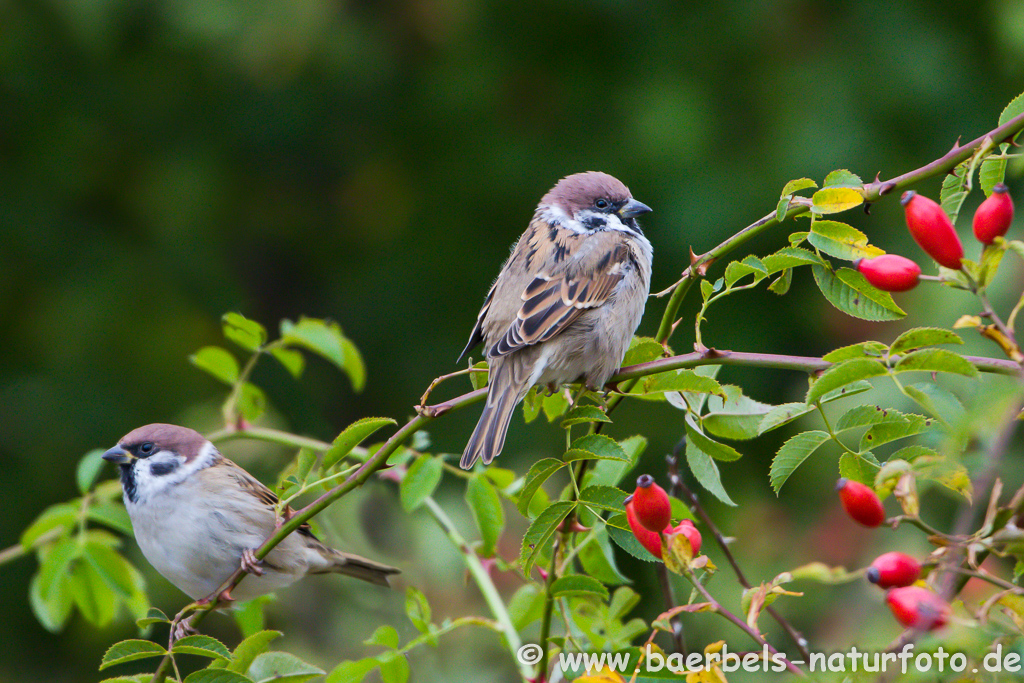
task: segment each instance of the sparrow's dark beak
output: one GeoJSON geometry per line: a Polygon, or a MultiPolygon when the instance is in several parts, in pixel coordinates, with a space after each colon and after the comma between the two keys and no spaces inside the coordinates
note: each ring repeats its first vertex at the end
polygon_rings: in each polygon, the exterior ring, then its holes
{"type": "Polygon", "coordinates": [[[632,218],[652,211],[652,209],[646,205],[634,199],[629,199],[617,212],[621,218],[632,218]]]}
{"type": "Polygon", "coordinates": [[[119,445],[118,445],[106,451],[102,456],[103,459],[116,464],[121,465],[129,463],[134,457],[119,445]]]}

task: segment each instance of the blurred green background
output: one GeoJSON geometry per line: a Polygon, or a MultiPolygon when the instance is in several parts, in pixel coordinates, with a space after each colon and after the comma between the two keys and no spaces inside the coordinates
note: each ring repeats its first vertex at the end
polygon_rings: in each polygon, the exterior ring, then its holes
{"type": "MultiPolygon", "coordinates": [[[[1004,105],[1024,89],[1024,6],[1014,0],[974,2],[682,2],[413,0],[330,2],[323,0],[37,0],[0,2],[0,456],[6,465],[0,547],[9,547],[44,506],[75,496],[74,467],[81,455],[147,422],[168,421],[212,430],[224,389],[186,361],[199,346],[221,342],[220,314],[236,310],[275,329],[280,319],[306,315],[336,319],[364,354],[370,379],[360,395],[336,369],[315,358],[299,382],[269,361],[254,374],[274,405],[270,423],[328,440],[352,420],[372,414],[405,419],[431,378],[453,370],[489,284],[542,194],[561,176],[590,169],[612,173],[655,210],[643,223],[655,250],[653,289],[668,287],[688,263],[688,250],[700,253],[773,209],[785,181],[845,167],[865,178],[900,175],[991,129],[1004,105]]],[[[793,477],[778,500],[767,485],[770,456],[787,435],[784,430],[740,447],[745,459],[722,467],[726,487],[741,506],[737,512],[708,503],[757,580],[812,559],[858,567],[870,559],[866,538],[834,513],[835,458],[823,456],[793,477]]],[[[402,517],[393,486],[376,482],[338,505],[323,521],[339,543],[406,569],[405,580],[426,590],[439,617],[485,611],[429,520],[402,517]]],[[[709,346],[770,353],[815,354],[868,337],[890,342],[906,324],[869,325],[830,310],[804,271],[784,299],[758,289],[715,310],[704,330],[709,346]]],[[[87,681],[108,644],[135,633],[128,620],[100,632],[75,617],[62,636],[44,632],[28,610],[27,588],[34,558],[2,566],[0,680],[87,681]]],[[[285,647],[324,666],[368,652],[360,643],[382,620],[401,625],[402,595],[314,578],[271,610],[270,624],[288,632],[285,647]]],[[[882,643],[896,634],[873,593],[856,586],[821,590],[783,610],[820,642],[835,647],[858,637],[864,619],[878,619],[882,643]],[[852,609],[836,614],[835,600],[848,600],[852,609]]],[[[493,635],[482,633],[458,646],[414,654],[414,680],[495,679],[514,672],[493,635]]],[[[613,436],[642,432],[652,440],[643,467],[658,474],[681,429],[681,414],[664,405],[625,406],[616,417],[613,436]]],[[[883,248],[926,261],[905,233],[895,197],[846,218],[883,248]]],[[[520,472],[562,443],[556,427],[515,419],[500,465],[520,472]]],[[[899,298],[914,324],[950,324],[964,309],[966,297],[923,287],[899,298]]],[[[778,404],[802,394],[806,382],[795,374],[729,370],[721,375],[760,400],[778,404]]],[[[430,433],[437,451],[460,452],[479,410],[473,409],[438,420],[430,433]]],[[[269,480],[289,454],[235,443],[224,451],[269,480]]],[[[126,550],[146,571],[154,602],[168,611],[182,606],[181,595],[147,567],[130,540],[126,550]]],[[[624,558],[621,565],[642,590],[655,589],[649,567],[624,558]]],[[[672,343],[678,352],[691,350],[693,300],[672,343]]],[[[1003,310],[1021,288],[1019,267],[1003,275],[1003,310]]],[[[653,335],[665,301],[652,299],[639,333],[653,335]]],[[[457,520],[467,521],[460,486],[450,485],[448,506],[457,520]]],[[[779,230],[749,246],[761,256],[785,244],[779,230]]],[[[705,645],[720,626],[705,616],[691,636],[705,645]]],[[[505,553],[514,556],[522,524],[513,511],[505,553]]],[[[210,619],[212,632],[236,642],[230,621],[210,619]]],[[[936,493],[935,524],[954,502],[936,493]]],[[[883,543],[922,543],[903,531],[883,543]]],[[[917,188],[937,197],[938,179],[917,188]]],[[[656,600],[640,614],[657,614],[656,600]]]]}

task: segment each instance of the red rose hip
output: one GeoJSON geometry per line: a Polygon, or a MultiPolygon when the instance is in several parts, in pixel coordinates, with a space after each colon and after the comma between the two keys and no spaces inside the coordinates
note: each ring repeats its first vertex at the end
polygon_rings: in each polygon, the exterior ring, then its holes
{"type": "Polygon", "coordinates": [[[887,593],[886,600],[893,614],[899,623],[906,627],[929,631],[940,628],[948,623],[951,613],[949,605],[938,595],[922,587],[916,585],[892,589],[887,593]]]}
{"type": "Polygon", "coordinates": [[[646,529],[638,520],[633,505],[632,501],[625,505],[627,518],[630,527],[634,535],[641,544],[645,548],[653,555],[659,559],[663,558],[660,534],[646,529]]]}
{"type": "Polygon", "coordinates": [[[882,524],[885,518],[884,509],[880,500],[871,488],[863,484],[844,478],[838,480],[836,486],[843,508],[852,519],[867,527],[876,527],[882,524]]]}
{"type": "Polygon", "coordinates": [[[914,261],[895,254],[886,254],[870,259],[859,259],[855,264],[856,269],[863,274],[870,284],[881,290],[889,292],[900,292],[909,290],[917,286],[921,272],[920,268],[914,261]]]}
{"type": "Polygon", "coordinates": [[[889,552],[877,557],[867,571],[866,576],[869,581],[884,589],[898,587],[903,587],[912,585],[920,577],[921,567],[917,560],[903,553],[897,552],[889,552]]]}
{"type": "Polygon", "coordinates": [[[693,556],[696,557],[699,553],[702,543],[702,537],[699,531],[695,527],[692,520],[684,519],[675,528],[668,528],[664,531],[666,535],[683,534],[687,539],[691,547],[693,556]]]}
{"type": "Polygon", "coordinates": [[[647,529],[656,533],[662,532],[671,522],[671,507],[668,495],[654,480],[650,474],[643,474],[637,480],[637,487],[631,497],[631,501],[638,521],[647,529]]]}
{"type": "Polygon", "coordinates": [[[902,195],[901,202],[904,207],[907,224],[911,234],[920,247],[942,266],[956,270],[961,269],[960,259],[964,256],[962,244],[950,220],[938,203],[913,191],[907,191],[902,195]]]}
{"type": "Polygon", "coordinates": [[[976,238],[985,245],[992,243],[997,236],[1004,236],[1013,220],[1014,212],[1013,202],[1004,183],[994,185],[991,195],[983,201],[974,214],[973,223],[973,230],[976,238]]]}

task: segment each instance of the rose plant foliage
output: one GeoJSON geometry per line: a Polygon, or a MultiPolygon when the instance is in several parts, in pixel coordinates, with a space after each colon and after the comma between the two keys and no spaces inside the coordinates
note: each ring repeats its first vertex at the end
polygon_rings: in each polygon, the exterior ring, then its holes
{"type": "MultiPolygon", "coordinates": [[[[914,172],[866,183],[849,170],[832,171],[820,184],[806,177],[786,183],[774,211],[692,261],[676,284],[648,302],[647,315],[662,318],[656,337],[634,339],[621,369],[602,394],[587,393],[572,406],[570,392],[532,389],[522,404],[527,424],[543,416],[565,430],[565,446],[535,461],[526,472],[479,465],[467,475],[456,468],[457,454],[433,452],[424,428],[444,429],[444,415],[483,400],[487,366],[479,363],[432,383],[408,423],[368,416],[345,428],[330,444],[262,426],[269,399],[250,379],[256,362],[278,362],[298,379],[311,352],[334,364],[358,390],[368,379],[356,346],[336,323],[310,318],[283,322],[275,339],[262,324],[233,312],[222,317],[226,345],[198,349],[190,362],[227,386],[222,429],[207,436],[214,442],[243,439],[290,445],[296,453],[274,486],[282,513],[289,504],[298,509],[256,553],[261,559],[277,542],[373,476],[393,482],[403,512],[434,520],[459,554],[489,613],[436,619],[422,590],[408,586],[405,613],[418,635],[403,642],[393,624],[365,635],[365,656],[324,671],[287,652],[270,649],[279,632],[263,629],[260,600],[234,612],[243,636],[233,647],[203,634],[167,643],[167,625],[194,612],[198,626],[211,605],[187,605],[174,618],[150,607],[141,573],[120,551],[132,533],[116,481],[107,478],[98,450],[85,454],[76,470],[80,497],[44,510],[20,538],[23,549],[36,555],[39,567],[26,590],[37,620],[58,634],[74,611],[100,628],[127,612],[136,619],[141,637],[112,644],[98,667],[115,681],[213,683],[325,680],[331,683],[357,682],[376,675],[387,683],[418,679],[406,655],[417,648],[456,646],[450,632],[468,628],[489,629],[507,652],[509,669],[526,681],[550,681],[558,652],[627,651],[635,664],[648,643],[667,651],[715,651],[721,644],[701,642],[683,626],[724,617],[752,651],[777,653],[794,676],[814,649],[772,605],[802,599],[809,585],[826,594],[836,583],[873,578],[905,630],[890,650],[912,641],[925,651],[953,643],[977,663],[997,644],[1019,650],[1024,629],[1024,535],[1024,491],[1004,491],[999,474],[1024,405],[1024,360],[1014,326],[1024,299],[1008,312],[994,310],[986,295],[1006,254],[1024,260],[1024,241],[1014,239],[1007,167],[1024,122],[1024,94],[1009,103],[992,131],[914,172]],[[873,568],[829,567],[819,561],[748,581],[700,497],[710,496],[731,507],[729,464],[743,457],[743,443],[785,426],[814,424],[784,441],[764,475],[776,493],[785,497],[791,475],[811,458],[833,461],[848,511],[879,535],[902,525],[915,526],[932,546],[927,557],[883,556],[873,568]],[[938,298],[960,291],[973,298],[946,328],[915,327],[887,342],[865,339],[811,359],[715,349],[703,330],[723,299],[760,286],[784,297],[802,269],[836,310],[864,321],[898,320],[908,315],[888,291],[930,286],[938,298]],[[869,237],[836,216],[878,202],[897,202],[904,191],[908,228],[927,254],[942,261],[921,275],[896,259],[882,260],[885,235],[869,237]],[[678,410],[679,446],[658,471],[635,471],[646,444],[642,424],[620,423],[614,411],[622,401],[666,403],[678,410]],[[804,400],[776,405],[761,403],[716,377],[724,364],[807,372],[804,400]],[[639,595],[617,566],[623,552],[644,561],[662,576],[663,595],[639,595]],[[463,486],[475,529],[455,524],[433,495],[444,479],[463,486]],[[984,243],[961,244],[956,227],[965,198],[974,191],[991,197],[974,225],[984,243]],[[934,528],[925,521],[937,486],[961,501],[957,528],[934,528]],[[499,554],[510,515],[522,515],[527,525],[517,558],[499,554]],[[779,244],[770,254],[741,253],[750,234],[770,232],[779,244]],[[991,341],[991,357],[965,356],[956,350],[968,333],[991,341]],[[732,571],[744,587],[741,595],[716,594],[713,575],[732,571]],[[960,592],[971,576],[991,583],[996,591],[980,602],[960,592]],[[469,393],[432,403],[437,386],[468,379],[469,393]],[[640,601],[665,605],[661,615],[649,623],[631,614],[640,601]],[[1001,575],[981,566],[988,556],[1014,559],[1016,567],[1001,575]],[[938,201],[924,196],[920,181],[945,173],[938,201]],[[789,639],[767,642],[760,622],[776,619],[789,639]],[[677,355],[670,342],[680,343],[691,319],[695,352],[677,355]],[[540,660],[526,663],[515,656],[528,641],[541,644],[540,660]],[[149,662],[148,673],[118,675],[119,666],[149,662]],[[714,565],[706,552],[723,553],[730,567],[714,565]],[[696,306],[693,318],[679,312],[687,300],[696,306]],[[984,515],[974,516],[971,501],[984,501],[984,515]],[[963,629],[979,630],[981,638],[960,638],[963,629]],[[508,573],[518,580],[495,582],[495,573],[508,573]]],[[[576,671],[564,674],[569,681],[627,681],[630,673],[576,671]]],[[[726,680],[728,674],[716,667],[692,680],[726,680]]],[[[767,321],[749,320],[750,338],[767,321]]]]}

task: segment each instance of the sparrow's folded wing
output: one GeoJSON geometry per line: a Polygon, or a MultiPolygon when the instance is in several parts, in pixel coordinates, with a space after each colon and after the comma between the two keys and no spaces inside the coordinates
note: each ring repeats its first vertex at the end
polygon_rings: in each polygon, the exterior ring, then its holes
{"type": "Polygon", "coordinates": [[[609,235],[600,247],[589,249],[585,257],[556,260],[556,267],[539,273],[526,288],[522,295],[523,304],[505,334],[488,352],[489,357],[503,356],[523,347],[549,340],[559,334],[586,310],[603,305],[631,267],[629,248],[613,235],[609,235]]]}
{"type": "MultiPolygon", "coordinates": [[[[235,463],[225,458],[217,466],[225,467],[225,472],[242,490],[251,495],[265,505],[273,515],[274,511],[279,501],[278,497],[266,486],[235,463]]],[[[313,537],[313,533],[309,524],[304,522],[296,531],[301,534],[313,537]]],[[[290,518],[295,510],[288,505],[284,511],[285,519],[290,518]]]]}

